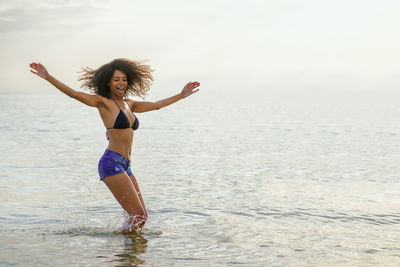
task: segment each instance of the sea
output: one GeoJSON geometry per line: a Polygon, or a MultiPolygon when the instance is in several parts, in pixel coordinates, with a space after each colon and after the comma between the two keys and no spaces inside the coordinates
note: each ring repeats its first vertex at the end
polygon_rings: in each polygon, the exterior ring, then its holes
{"type": "Polygon", "coordinates": [[[319,266],[400,266],[400,117],[399,92],[358,91],[278,92],[264,90],[221,91],[204,88],[194,95],[161,110],[136,114],[140,121],[140,128],[135,132],[132,156],[133,171],[138,180],[149,214],[149,219],[142,232],[126,235],[117,233],[125,219],[124,212],[105,185],[98,179],[97,162],[107,146],[105,129],[96,109],[84,105],[60,93],[0,94],[0,266],[319,266]]]}

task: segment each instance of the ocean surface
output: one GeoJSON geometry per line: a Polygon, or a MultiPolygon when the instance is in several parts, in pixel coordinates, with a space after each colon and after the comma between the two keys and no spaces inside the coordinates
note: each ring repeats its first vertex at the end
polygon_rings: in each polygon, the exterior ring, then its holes
{"type": "Polygon", "coordinates": [[[133,171],[139,182],[150,216],[143,233],[131,235],[116,234],[124,220],[124,213],[112,195],[98,177],[97,164],[107,145],[104,128],[97,111],[59,93],[22,95],[0,94],[0,266],[332,266],[400,266],[400,115],[399,94],[371,92],[316,94],[253,92],[213,92],[203,89],[196,95],[161,110],[138,115],[141,127],[136,131],[133,149],[133,171]]]}

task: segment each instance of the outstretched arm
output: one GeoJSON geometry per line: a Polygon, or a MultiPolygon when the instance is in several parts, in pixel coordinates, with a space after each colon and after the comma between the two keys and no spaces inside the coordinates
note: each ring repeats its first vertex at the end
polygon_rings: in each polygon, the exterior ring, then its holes
{"type": "Polygon", "coordinates": [[[47,70],[42,64],[38,63],[32,63],[30,64],[31,70],[31,72],[46,80],[62,92],[71,97],[89,106],[96,107],[98,107],[102,101],[100,97],[96,95],[92,95],[82,92],[77,91],[72,89],[49,74],[47,70]]]}
{"type": "Polygon", "coordinates": [[[131,100],[131,104],[130,104],[132,111],[136,112],[137,113],[145,112],[159,109],[167,106],[172,104],[197,92],[200,89],[195,89],[200,86],[200,83],[196,81],[197,82],[191,82],[187,83],[179,94],[154,102],[142,101],[135,101],[131,100]]]}

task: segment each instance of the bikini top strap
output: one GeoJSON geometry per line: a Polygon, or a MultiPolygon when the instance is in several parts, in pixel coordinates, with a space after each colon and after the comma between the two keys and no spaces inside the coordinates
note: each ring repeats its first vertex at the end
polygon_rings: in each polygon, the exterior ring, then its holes
{"type": "Polygon", "coordinates": [[[115,100],[111,97],[114,102],[118,107],[120,109],[121,111],[121,109],[115,100]]]}

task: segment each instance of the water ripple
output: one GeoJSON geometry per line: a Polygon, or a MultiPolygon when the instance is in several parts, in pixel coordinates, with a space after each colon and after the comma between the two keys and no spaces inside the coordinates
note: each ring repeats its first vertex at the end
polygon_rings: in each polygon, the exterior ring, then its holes
{"type": "Polygon", "coordinates": [[[255,212],[259,215],[262,215],[262,218],[270,217],[281,218],[286,218],[291,219],[295,218],[305,220],[313,220],[316,218],[318,218],[334,222],[336,221],[347,222],[351,223],[354,222],[370,224],[379,225],[393,225],[400,224],[400,215],[392,214],[364,214],[360,213],[357,215],[350,213],[345,213],[341,212],[329,214],[324,214],[322,210],[320,213],[314,213],[302,211],[290,211],[292,212],[275,210],[274,212],[269,212],[259,211],[255,212]]]}
{"type": "Polygon", "coordinates": [[[184,214],[198,215],[203,216],[210,216],[210,215],[205,213],[194,211],[185,211],[184,214]]]}

